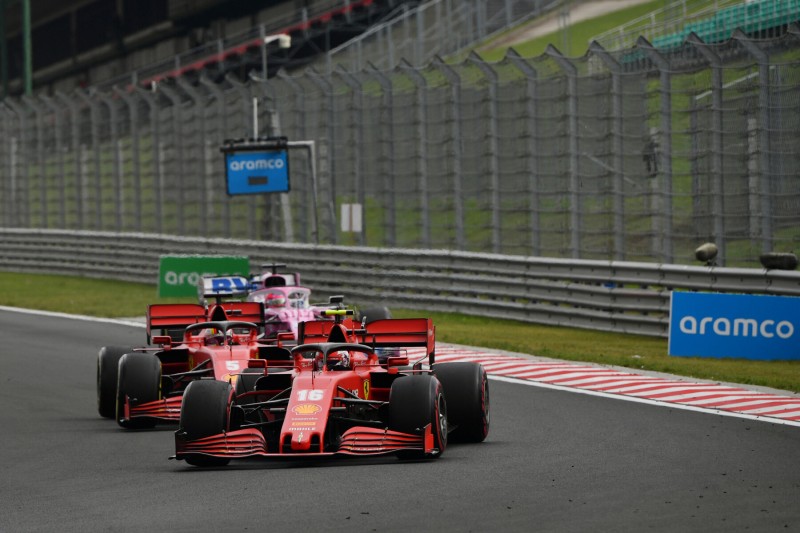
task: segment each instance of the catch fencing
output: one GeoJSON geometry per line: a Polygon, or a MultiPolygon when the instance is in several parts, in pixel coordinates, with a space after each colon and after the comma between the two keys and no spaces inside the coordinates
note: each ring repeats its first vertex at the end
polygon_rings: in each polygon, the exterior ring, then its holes
{"type": "Polygon", "coordinates": [[[0,257],[0,271],[60,274],[157,284],[160,255],[216,254],[250,257],[251,268],[277,261],[287,264],[287,270],[301,272],[303,284],[312,288],[316,298],[334,294],[345,294],[346,302],[424,310],[450,312],[544,324],[664,337],[668,334],[670,296],[673,290],[690,290],[800,296],[800,272],[751,269],[528,257],[454,251],[296,244],[215,238],[181,237],[150,234],[82,231],[0,229],[0,245],[5,252],[0,257]]]}
{"type": "Polygon", "coordinates": [[[692,263],[695,247],[708,240],[717,243],[719,266],[757,266],[760,253],[793,251],[800,236],[800,145],[800,32],[793,26],[781,37],[757,42],[739,34],[725,43],[707,44],[695,38],[667,54],[642,39],[632,48],[610,52],[595,44],[583,58],[567,58],[552,47],[540,57],[522,58],[512,50],[502,61],[489,64],[474,54],[456,65],[438,58],[419,68],[406,61],[391,69],[315,71],[242,82],[230,75],[214,82],[206,71],[146,88],[128,86],[5,99],[0,106],[0,223],[3,227],[147,233],[308,244],[492,253],[508,256],[680,264],[692,263]],[[253,137],[255,114],[259,133],[315,142],[317,175],[305,153],[290,153],[291,189],[287,195],[227,197],[221,145],[225,139],[253,137]]]}

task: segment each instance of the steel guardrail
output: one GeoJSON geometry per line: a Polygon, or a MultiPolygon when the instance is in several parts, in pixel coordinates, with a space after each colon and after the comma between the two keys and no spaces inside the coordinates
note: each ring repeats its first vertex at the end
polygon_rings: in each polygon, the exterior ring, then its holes
{"type": "Polygon", "coordinates": [[[302,281],[320,297],[332,294],[346,294],[348,301],[433,311],[454,312],[553,325],[664,337],[668,334],[670,295],[673,290],[727,292],[800,296],[800,273],[794,271],[659,264],[655,263],[547,258],[456,251],[294,244],[218,238],[184,237],[157,234],[0,228],[0,241],[3,251],[0,262],[1,271],[59,274],[153,284],[157,284],[159,259],[163,255],[247,255],[254,269],[263,263],[278,261],[302,274],[302,281]]]}

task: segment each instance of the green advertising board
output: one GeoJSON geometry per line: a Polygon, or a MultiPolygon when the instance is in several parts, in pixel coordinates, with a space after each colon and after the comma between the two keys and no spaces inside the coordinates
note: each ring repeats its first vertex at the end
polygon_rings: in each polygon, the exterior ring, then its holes
{"type": "Polygon", "coordinates": [[[158,297],[173,297],[196,296],[198,292],[198,286],[203,276],[217,276],[238,275],[249,277],[249,257],[224,256],[175,255],[164,255],[160,257],[159,268],[158,297]]]}

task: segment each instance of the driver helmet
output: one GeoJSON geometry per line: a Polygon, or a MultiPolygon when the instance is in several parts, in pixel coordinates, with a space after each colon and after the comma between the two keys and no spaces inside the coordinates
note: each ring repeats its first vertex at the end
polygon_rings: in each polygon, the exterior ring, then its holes
{"type": "Polygon", "coordinates": [[[344,351],[337,351],[329,354],[328,359],[328,370],[342,370],[346,369],[350,367],[350,356],[348,352],[344,351]]]}
{"type": "Polygon", "coordinates": [[[224,345],[225,337],[224,332],[218,329],[214,328],[208,328],[202,331],[204,337],[205,337],[204,341],[205,345],[212,346],[219,346],[224,345]]]}
{"type": "Polygon", "coordinates": [[[265,304],[269,307],[284,307],[286,303],[286,299],[284,295],[280,293],[269,293],[265,298],[265,304]]]}

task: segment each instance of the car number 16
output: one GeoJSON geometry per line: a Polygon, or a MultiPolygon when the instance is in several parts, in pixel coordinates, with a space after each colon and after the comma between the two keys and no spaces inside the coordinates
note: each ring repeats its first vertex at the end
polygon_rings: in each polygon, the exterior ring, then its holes
{"type": "Polygon", "coordinates": [[[318,389],[301,389],[297,391],[298,393],[298,401],[317,401],[322,400],[324,394],[324,390],[318,389]]]}

